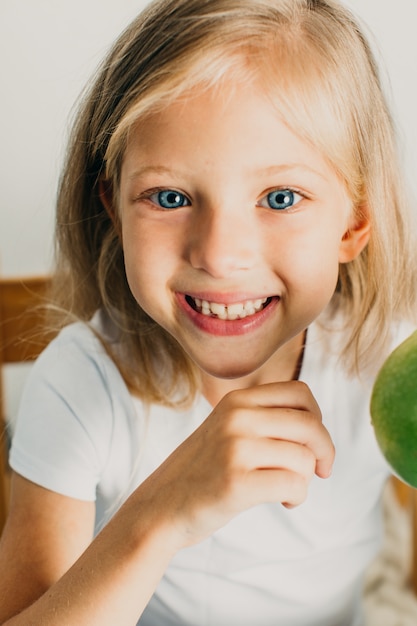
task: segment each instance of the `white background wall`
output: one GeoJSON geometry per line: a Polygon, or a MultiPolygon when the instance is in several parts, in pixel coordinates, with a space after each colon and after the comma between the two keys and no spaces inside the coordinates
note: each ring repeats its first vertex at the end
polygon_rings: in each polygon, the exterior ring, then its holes
{"type": "MultiPolygon", "coordinates": [[[[51,267],[52,255],[54,197],[65,144],[69,116],[78,94],[110,44],[132,17],[146,4],[145,0],[0,0],[0,74],[1,78],[0,153],[0,272],[4,275],[34,274],[47,271],[51,267]]],[[[408,174],[417,198],[417,43],[415,31],[417,0],[398,0],[394,3],[377,0],[348,0],[348,4],[365,20],[374,34],[390,79],[395,114],[400,124],[408,174]]]]}

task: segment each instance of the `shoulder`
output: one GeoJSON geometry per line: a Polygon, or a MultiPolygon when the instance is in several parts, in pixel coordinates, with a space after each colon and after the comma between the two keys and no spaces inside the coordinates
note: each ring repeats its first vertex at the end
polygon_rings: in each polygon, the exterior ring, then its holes
{"type": "Polygon", "coordinates": [[[105,353],[104,345],[100,338],[106,339],[104,332],[104,328],[99,317],[94,316],[90,322],[76,322],[62,328],[58,334],[49,344],[41,354],[37,361],[41,363],[52,354],[56,355],[61,351],[65,351],[66,356],[73,354],[83,354],[92,358],[96,356],[99,358],[105,353]]]}
{"type": "Polygon", "coordinates": [[[308,328],[307,341],[307,346],[310,362],[314,362],[316,370],[321,376],[325,370],[329,370],[348,383],[358,381],[364,387],[371,387],[379,370],[390,353],[401,343],[416,330],[415,325],[407,319],[401,319],[391,323],[387,330],[387,334],[381,342],[381,349],[373,357],[371,362],[355,373],[349,370],[343,357],[346,346],[346,334],[348,324],[343,316],[339,314],[331,318],[326,312],[308,328]]]}
{"type": "Polygon", "coordinates": [[[75,323],[63,329],[44,351],[31,369],[21,400],[11,455],[11,459],[15,469],[34,482],[69,496],[93,500],[96,482],[103,472],[112,450],[115,431],[129,432],[136,416],[131,396],[118,369],[108,354],[93,325],[81,323],[75,323]]]}
{"type": "Polygon", "coordinates": [[[119,412],[129,412],[132,403],[130,394],[119,370],[107,351],[101,339],[104,335],[102,323],[96,317],[89,323],[78,322],[65,327],[43,352],[35,363],[29,375],[22,399],[20,415],[30,408],[31,414],[42,411],[51,415],[51,420],[68,411],[77,422],[81,423],[86,431],[100,430],[101,434],[112,431],[114,416],[119,412]]]}
{"type": "Polygon", "coordinates": [[[29,388],[31,379],[36,379],[38,383],[46,379],[49,385],[57,384],[62,390],[67,389],[76,395],[81,386],[85,388],[88,383],[94,383],[95,387],[100,386],[110,391],[113,385],[124,385],[119,371],[110,356],[101,338],[108,341],[100,322],[94,317],[91,323],[78,322],[69,325],[62,329],[55,339],[46,347],[33,366],[29,379],[29,388]]]}
{"type": "Polygon", "coordinates": [[[390,347],[390,351],[394,350],[399,345],[408,338],[411,334],[417,330],[416,325],[409,321],[403,320],[392,326],[391,339],[390,347]]]}

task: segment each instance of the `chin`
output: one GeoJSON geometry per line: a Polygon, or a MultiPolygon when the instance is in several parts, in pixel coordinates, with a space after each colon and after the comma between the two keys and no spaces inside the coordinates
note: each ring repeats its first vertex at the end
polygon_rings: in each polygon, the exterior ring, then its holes
{"type": "Polygon", "coordinates": [[[240,379],[249,376],[255,372],[261,367],[263,363],[242,363],[244,362],[228,364],[224,362],[217,362],[212,364],[195,361],[196,365],[207,374],[215,378],[226,380],[231,380],[240,379]]]}

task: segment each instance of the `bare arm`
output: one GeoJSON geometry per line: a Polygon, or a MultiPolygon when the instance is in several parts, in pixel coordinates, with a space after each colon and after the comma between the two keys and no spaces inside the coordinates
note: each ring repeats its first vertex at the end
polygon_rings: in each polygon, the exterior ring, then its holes
{"type": "MultiPolygon", "coordinates": [[[[93,625],[135,624],[167,566],[172,554],[163,549],[168,544],[154,520],[135,509],[141,494],[133,502],[129,500],[114,521],[91,543],[94,518],[94,504],[70,499],[41,488],[18,476],[14,476],[13,495],[10,514],[1,542],[0,555],[0,623],[21,626],[58,624],[95,626],[93,625]],[[141,529],[136,533],[139,518],[141,529]]],[[[151,513],[152,507],[146,507],[151,513]]]]}
{"type": "Polygon", "coordinates": [[[0,542],[0,623],[37,599],[57,580],[64,574],[90,543],[92,537],[94,520],[94,504],[70,499],[51,492],[30,482],[17,475],[12,476],[12,499],[8,520],[0,542]],[[65,535],[66,541],[61,540],[65,535]]]}
{"type": "Polygon", "coordinates": [[[324,477],[329,476],[335,449],[321,421],[320,411],[308,388],[300,382],[272,384],[234,392],[225,396],[201,426],[133,493],[106,527],[91,543],[94,505],[53,494],[19,477],[15,478],[11,513],[0,551],[0,597],[6,597],[0,609],[0,623],[15,626],[39,625],[94,626],[135,625],[174,554],[180,549],[203,540],[243,510],[263,502],[281,502],[287,506],[296,506],[305,499],[310,481],[314,474],[324,477]]]}

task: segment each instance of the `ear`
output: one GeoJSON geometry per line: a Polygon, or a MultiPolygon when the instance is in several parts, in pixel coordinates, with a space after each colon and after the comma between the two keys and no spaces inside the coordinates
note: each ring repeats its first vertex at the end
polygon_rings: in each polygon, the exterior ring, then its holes
{"type": "Polygon", "coordinates": [[[358,257],[367,244],[370,237],[371,227],[369,219],[362,214],[362,216],[354,220],[353,223],[344,234],[341,241],[339,251],[339,263],[347,263],[358,257]]]}
{"type": "Polygon", "coordinates": [[[121,225],[120,220],[117,209],[114,202],[114,196],[112,183],[108,180],[104,178],[100,178],[98,189],[99,193],[99,198],[112,222],[116,232],[121,241],[122,236],[121,225]]]}

